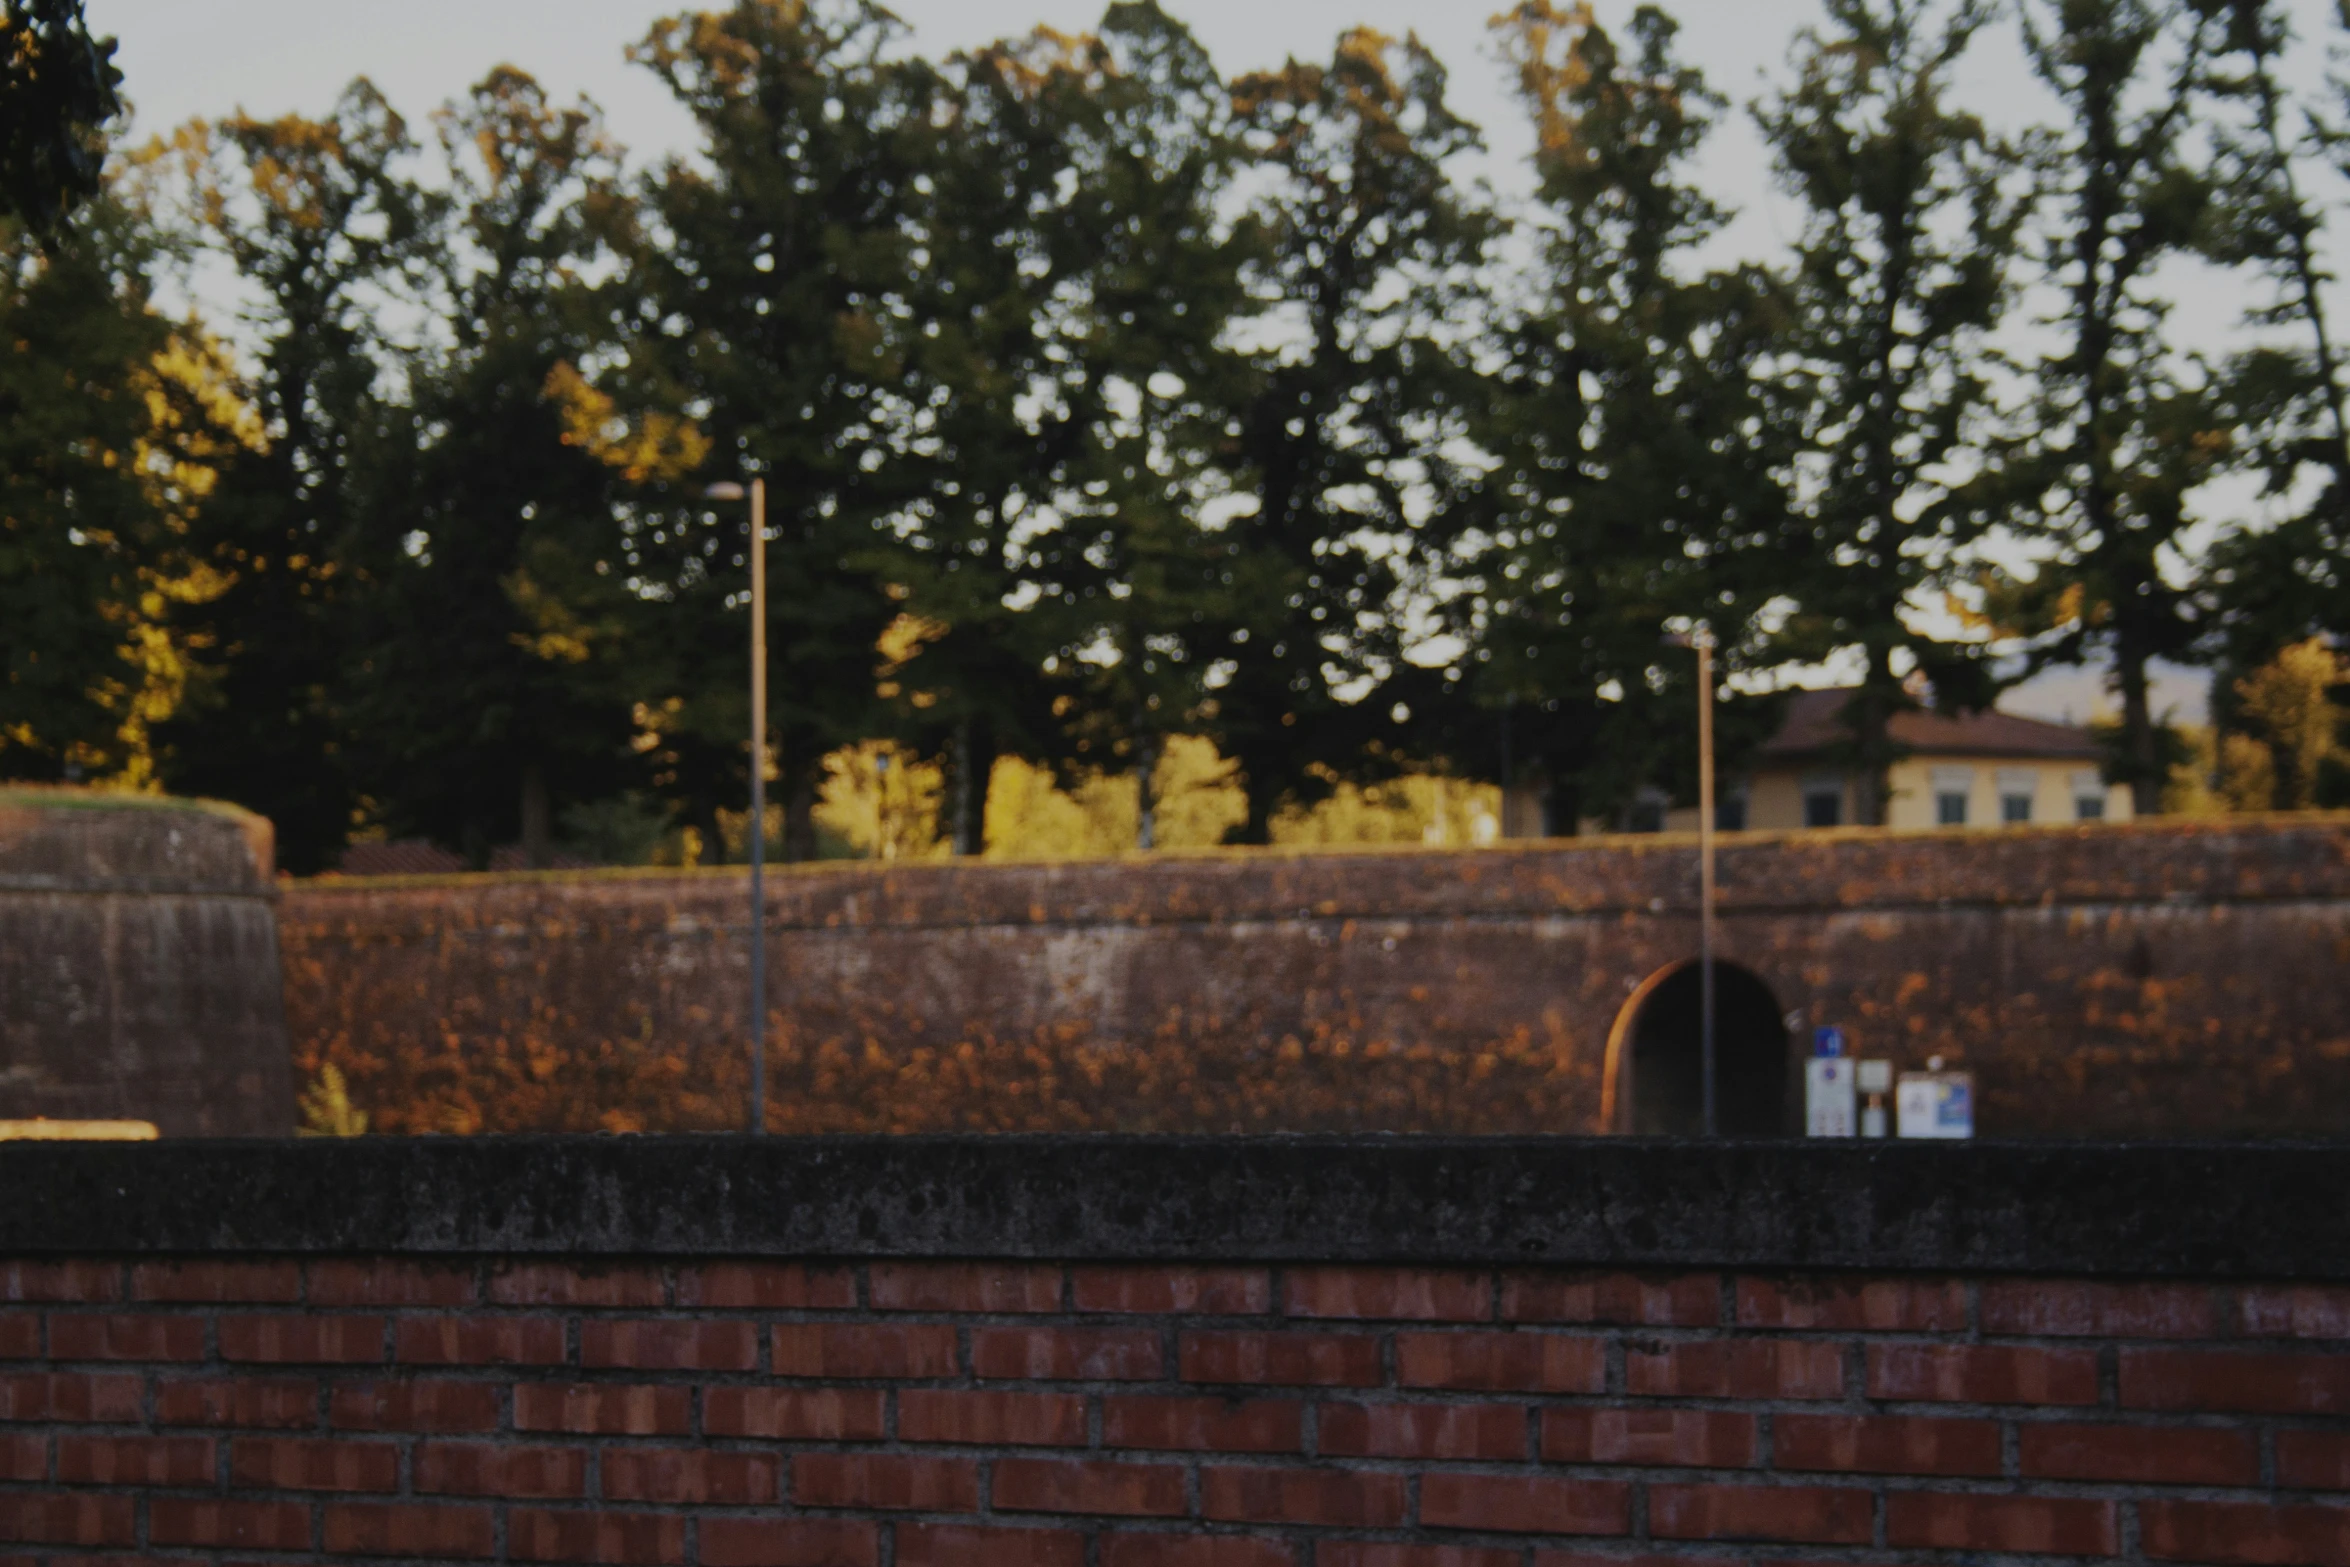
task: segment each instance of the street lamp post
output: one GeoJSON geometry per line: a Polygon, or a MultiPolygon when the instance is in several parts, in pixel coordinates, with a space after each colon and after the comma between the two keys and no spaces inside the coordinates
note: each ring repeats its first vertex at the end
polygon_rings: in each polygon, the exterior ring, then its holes
{"type": "Polygon", "coordinates": [[[1713,736],[1712,656],[1715,644],[1709,631],[1702,629],[1667,639],[1673,644],[1695,649],[1698,683],[1700,889],[1700,941],[1702,1133],[1710,1139],[1718,1134],[1716,1042],[1716,987],[1713,954],[1715,942],[1715,778],[1713,736]]]}
{"type": "MultiPolygon", "coordinates": [[[[764,480],[756,477],[749,483],[750,518],[748,555],[751,581],[750,762],[750,903],[749,948],[751,1092],[749,1130],[756,1135],[766,1131],[764,1033],[765,1011],[765,962],[763,872],[764,850],[764,771],[766,759],[766,589],[764,559],[764,480]]],[[[704,496],[716,500],[740,500],[747,494],[743,484],[729,481],[709,485],[704,496]]]]}

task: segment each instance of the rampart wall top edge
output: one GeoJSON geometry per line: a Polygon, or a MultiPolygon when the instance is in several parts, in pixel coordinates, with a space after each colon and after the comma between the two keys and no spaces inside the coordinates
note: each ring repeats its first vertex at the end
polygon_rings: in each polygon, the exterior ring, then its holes
{"type": "Polygon", "coordinates": [[[364,1140],[0,1146],[0,1256],[214,1254],[923,1257],[1848,1269],[2210,1278],[2350,1279],[2350,1149],[2314,1145],[1718,1144],[1576,1139],[957,1137],[763,1140],[708,1137],[364,1140]]]}
{"type": "MultiPolygon", "coordinates": [[[[1233,922],[1260,919],[1686,912],[1696,901],[1695,841],[1653,837],[1446,851],[1184,856],[1109,862],[853,865],[776,876],[767,884],[771,917],[782,928],[1233,922]]],[[[1726,838],[1719,853],[1721,906],[1727,913],[1879,908],[2350,900],[2350,815],[2207,824],[1927,834],[1840,833],[1726,838]]],[[[429,909],[434,924],[609,917],[618,909],[659,907],[664,916],[730,915],[740,879],[694,871],[658,876],[638,872],[407,881],[356,879],[293,884],[286,912],[296,931],[358,907],[429,909]]]]}

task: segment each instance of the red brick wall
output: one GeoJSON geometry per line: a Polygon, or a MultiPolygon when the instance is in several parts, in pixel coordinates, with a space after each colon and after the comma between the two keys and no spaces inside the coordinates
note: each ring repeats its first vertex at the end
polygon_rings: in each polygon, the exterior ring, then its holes
{"type": "Polygon", "coordinates": [[[1917,1277],[1454,1271],[1397,1268],[708,1262],[605,1266],[256,1259],[0,1262],[0,1563],[411,1558],[720,1567],[1029,1563],[1073,1567],[1517,1567],[1731,1560],[1749,1542],[1816,1562],[1966,1562],[1987,1554],[2231,1563],[2350,1563],[2350,1288],[1917,1277]]]}
{"type": "MultiPolygon", "coordinates": [[[[802,1133],[977,1131],[1575,1133],[1611,1131],[1610,1039],[1642,982],[1697,953],[1695,843],[1655,837],[1428,852],[1227,855],[1068,865],[841,866],[778,872],[769,882],[769,1128],[802,1133]]],[[[1916,1069],[1938,1054],[1975,1071],[1984,1136],[2331,1136],[2350,1121],[2350,1029],[2337,987],[2309,979],[2350,967],[2350,816],[1986,833],[1738,835],[1721,849],[1720,957],[1747,968],[1800,1024],[1842,1024],[1857,1051],[1916,1069]]],[[[288,1017],[299,1069],[338,1063],[379,1132],[699,1130],[742,1126],[747,1084],[745,891],[738,873],[457,878],[390,886],[360,880],[297,885],[280,902],[288,1017]]]]}

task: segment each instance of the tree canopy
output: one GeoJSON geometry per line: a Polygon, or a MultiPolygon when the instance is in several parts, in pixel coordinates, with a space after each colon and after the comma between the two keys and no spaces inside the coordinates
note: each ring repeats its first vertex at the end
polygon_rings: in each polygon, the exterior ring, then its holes
{"type": "Polygon", "coordinates": [[[1135,789],[1123,828],[1146,847],[1176,818],[1252,843],[1318,801],[1348,813],[1402,776],[1539,789],[1550,831],[1633,823],[1658,794],[1694,795],[1690,668],[1665,637],[1705,628],[1722,648],[1727,761],[1768,733],[1784,686],[1834,677],[1863,820],[1881,820],[1900,711],[1979,708],[2031,671],[2090,660],[2113,673],[2113,772],[2153,811],[2181,754],[2149,692],[2160,659],[2218,671],[2211,791],[2283,804],[2338,803],[2350,448],[2324,238],[2346,173],[2343,88],[2302,95],[2281,8],[2178,0],[1830,0],[1752,104],[1705,80],[1660,6],[1605,27],[1587,4],[1524,0],[1493,25],[1535,143],[1527,195],[1504,196],[1469,176],[1484,139],[1421,41],[1350,28],[1319,57],[1229,77],[1156,0],[1118,0],[1088,33],[1039,30],[932,59],[872,0],[752,0],[660,20],[628,52],[691,117],[693,148],[648,164],[511,65],[414,123],[363,78],[320,117],[223,115],[141,148],[108,144],[117,78],[73,0],[8,0],[0,32],[0,777],[104,779],[227,797],[271,815],[289,868],[328,868],[355,837],[430,838],[474,863],[737,853],[749,766],[770,767],[785,856],[825,853],[818,804],[845,779],[922,798],[956,851],[984,850],[991,778],[1135,789]],[[1702,179],[1708,139],[1752,127],[1797,218],[1774,255],[1720,260],[1734,201],[1702,179]],[[773,744],[747,748],[747,510],[709,486],[765,482],[773,744]],[[1995,131],[1961,98],[1966,61],[2007,27],[2052,95],[2049,124],[1995,131]],[[2263,301],[2224,355],[2181,346],[2172,293],[2187,266],[2242,274],[2263,301]],[[165,271],[196,258],[234,278],[235,319],[174,319],[155,303],[165,271]]]}

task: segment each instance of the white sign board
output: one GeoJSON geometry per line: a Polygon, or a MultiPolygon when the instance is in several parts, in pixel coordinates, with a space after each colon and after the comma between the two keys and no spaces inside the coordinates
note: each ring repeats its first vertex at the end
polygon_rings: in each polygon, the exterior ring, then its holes
{"type": "Polygon", "coordinates": [[[1816,1057],[1806,1062],[1806,1133],[1812,1137],[1851,1137],[1856,1135],[1855,1063],[1842,1057],[1816,1057]]]}
{"type": "Polygon", "coordinates": [[[1961,1072],[1902,1073],[1896,1092],[1897,1135],[1904,1139],[1970,1139],[1974,1134],[1974,1087],[1971,1073],[1961,1072]]]}

